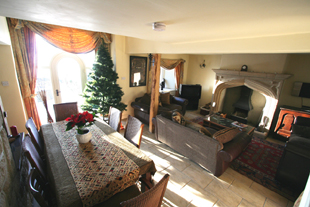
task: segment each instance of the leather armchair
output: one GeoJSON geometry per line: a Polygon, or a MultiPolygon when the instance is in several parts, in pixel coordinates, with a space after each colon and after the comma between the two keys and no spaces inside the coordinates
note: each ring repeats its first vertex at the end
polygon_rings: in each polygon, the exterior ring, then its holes
{"type": "MultiPolygon", "coordinates": [[[[188,103],[188,100],[180,97],[177,97],[170,95],[170,104],[162,104],[162,106],[159,106],[158,110],[158,114],[168,113],[172,111],[177,110],[184,115],[186,112],[186,107],[188,103]]],[[[147,124],[149,124],[149,119],[150,103],[148,102],[141,101],[143,97],[139,97],[135,99],[135,102],[132,102],[131,105],[134,109],[134,116],[144,123],[147,124]]],[[[147,94],[143,95],[146,96],[146,95],[147,94]]]]}

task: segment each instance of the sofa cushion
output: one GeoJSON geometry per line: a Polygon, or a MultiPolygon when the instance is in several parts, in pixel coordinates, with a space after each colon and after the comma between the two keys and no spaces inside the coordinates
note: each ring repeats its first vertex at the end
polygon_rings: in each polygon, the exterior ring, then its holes
{"type": "Polygon", "coordinates": [[[207,136],[212,137],[212,134],[204,127],[197,123],[190,121],[186,120],[185,122],[185,126],[190,128],[202,134],[207,135],[207,136]]]}
{"type": "Polygon", "coordinates": [[[292,124],[292,132],[297,135],[305,138],[310,138],[310,127],[300,125],[294,124],[292,124]]]}
{"type": "Polygon", "coordinates": [[[176,111],[172,112],[172,121],[180,124],[184,126],[185,126],[185,120],[183,116],[180,112],[176,111]]]}
{"type": "Polygon", "coordinates": [[[149,94],[145,93],[138,102],[145,104],[149,106],[150,106],[151,100],[151,96],[149,94]]]}
{"type": "Polygon", "coordinates": [[[162,104],[170,104],[170,93],[160,93],[160,99],[162,104]]]}
{"type": "Polygon", "coordinates": [[[164,107],[170,110],[170,111],[175,110],[179,110],[177,111],[182,112],[182,106],[181,105],[173,104],[168,104],[170,105],[166,104],[163,104],[163,108],[164,107]]]}
{"type": "Polygon", "coordinates": [[[237,134],[241,132],[239,129],[235,128],[227,128],[217,131],[214,135],[213,133],[213,138],[217,140],[221,143],[223,144],[228,142],[232,140],[237,134]]]}

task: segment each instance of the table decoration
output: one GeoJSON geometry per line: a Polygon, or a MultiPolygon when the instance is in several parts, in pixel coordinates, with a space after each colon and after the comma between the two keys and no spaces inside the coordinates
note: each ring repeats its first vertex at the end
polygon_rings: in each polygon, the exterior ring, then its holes
{"type": "Polygon", "coordinates": [[[85,143],[89,142],[92,136],[91,132],[86,128],[94,124],[94,119],[95,115],[88,112],[89,111],[85,111],[83,112],[75,115],[71,115],[71,117],[66,118],[65,121],[67,121],[66,126],[66,131],[73,129],[74,127],[78,127],[76,128],[77,132],[76,137],[79,143],[85,143]]]}

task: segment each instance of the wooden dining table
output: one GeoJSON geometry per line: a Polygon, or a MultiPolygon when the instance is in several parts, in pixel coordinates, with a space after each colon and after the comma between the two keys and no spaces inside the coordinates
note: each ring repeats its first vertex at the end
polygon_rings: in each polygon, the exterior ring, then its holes
{"type": "MultiPolygon", "coordinates": [[[[62,207],[90,206],[97,204],[94,202],[90,202],[91,205],[85,203],[85,202],[81,197],[81,186],[77,181],[78,173],[86,174],[89,175],[96,172],[102,168],[89,167],[86,162],[93,162],[91,158],[89,161],[87,157],[74,154],[73,162],[79,162],[79,158],[83,164],[83,172],[76,171],[72,170],[72,166],[67,158],[69,154],[78,153],[79,152],[67,153],[66,150],[79,149],[77,150],[84,154],[86,149],[87,153],[98,147],[93,140],[86,144],[80,144],[76,141],[72,139],[72,143],[64,144],[66,137],[61,137],[55,128],[55,123],[51,124],[42,125],[40,131],[44,140],[45,150],[45,155],[48,180],[53,193],[55,194],[57,206],[62,207]]],[[[118,148],[124,154],[122,159],[133,163],[131,164],[137,166],[137,170],[133,170],[140,176],[142,176],[150,180],[156,171],[154,162],[139,149],[125,139],[122,135],[111,128],[108,124],[101,120],[97,119],[95,122],[96,131],[101,130],[104,134],[105,144],[107,140],[109,147],[112,143],[113,152],[118,148]]],[[[117,186],[121,185],[118,180],[125,180],[124,177],[120,178],[114,178],[111,176],[107,176],[103,179],[110,179],[102,186],[94,190],[94,192],[87,192],[90,200],[92,195],[101,195],[100,190],[107,191],[106,186],[111,185],[115,182],[113,190],[116,190],[115,192],[108,192],[109,196],[113,195],[116,196],[124,189],[121,188],[117,191],[117,186]]],[[[108,163],[115,162],[112,158],[108,158],[108,156],[104,156],[103,160],[108,163]]],[[[127,180],[133,179],[137,179],[135,175],[127,178],[127,180]]],[[[96,181],[95,185],[101,184],[101,182],[96,181]]],[[[66,123],[64,122],[61,124],[56,122],[56,125],[61,125],[66,123]]],[[[130,183],[134,183],[137,180],[131,180],[130,183]]],[[[93,187],[86,186],[89,190],[93,187]]],[[[129,175],[133,175],[133,173],[126,173],[129,175]]],[[[127,187],[124,183],[123,187],[127,187]]],[[[94,134],[92,138],[94,140],[94,134]]]]}

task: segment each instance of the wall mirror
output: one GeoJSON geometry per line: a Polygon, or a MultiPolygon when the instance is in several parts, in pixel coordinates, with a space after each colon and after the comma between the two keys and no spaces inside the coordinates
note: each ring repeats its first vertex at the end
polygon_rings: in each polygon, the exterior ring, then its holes
{"type": "Polygon", "coordinates": [[[147,65],[147,57],[130,56],[130,87],[146,86],[147,65]]]}

